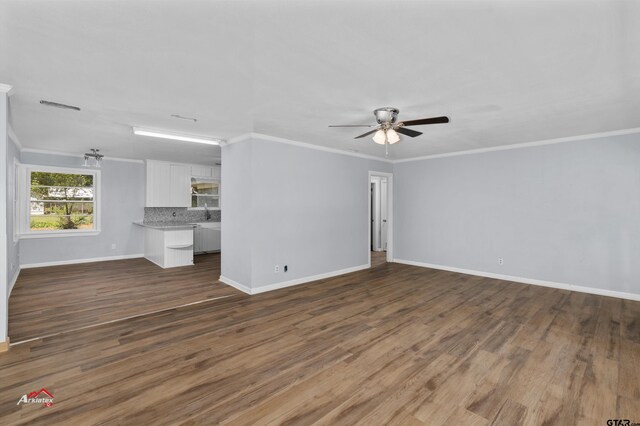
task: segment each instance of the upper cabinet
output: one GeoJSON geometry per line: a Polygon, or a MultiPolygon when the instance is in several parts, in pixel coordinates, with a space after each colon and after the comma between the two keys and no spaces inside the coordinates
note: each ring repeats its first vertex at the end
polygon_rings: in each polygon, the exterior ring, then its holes
{"type": "Polygon", "coordinates": [[[220,208],[220,184],[219,179],[191,177],[191,207],[195,208],[197,207],[220,208]]]}
{"type": "Polygon", "coordinates": [[[221,166],[217,165],[217,166],[212,167],[212,178],[220,180],[221,178],[221,166]]]}
{"type": "Polygon", "coordinates": [[[189,165],[171,164],[170,167],[170,203],[169,207],[189,207],[191,202],[190,198],[191,176],[191,171],[189,165]]]}
{"type": "Polygon", "coordinates": [[[171,207],[171,197],[169,189],[172,187],[171,182],[171,164],[169,163],[156,161],[146,161],[146,207],[171,207]]]}
{"type": "Polygon", "coordinates": [[[210,167],[173,163],[161,161],[146,160],[146,207],[189,207],[202,206],[206,203],[208,207],[219,207],[219,190],[220,166],[214,166],[210,167]],[[193,198],[193,184],[195,179],[202,187],[202,197],[193,198]]]}
{"type": "Polygon", "coordinates": [[[191,165],[191,176],[197,178],[201,178],[220,179],[221,173],[221,166],[211,166],[213,167],[191,165]]]}

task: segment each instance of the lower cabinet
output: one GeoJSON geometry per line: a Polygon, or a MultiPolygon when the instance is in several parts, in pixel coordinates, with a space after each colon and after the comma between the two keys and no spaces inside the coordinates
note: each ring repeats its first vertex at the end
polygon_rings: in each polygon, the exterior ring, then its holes
{"type": "Polygon", "coordinates": [[[193,265],[193,231],[190,229],[165,229],[145,228],[145,257],[149,260],[163,268],[169,268],[181,266],[193,265]]]}
{"type": "Polygon", "coordinates": [[[221,249],[221,231],[219,223],[204,223],[195,228],[194,229],[194,253],[196,254],[220,251],[221,249]]]}

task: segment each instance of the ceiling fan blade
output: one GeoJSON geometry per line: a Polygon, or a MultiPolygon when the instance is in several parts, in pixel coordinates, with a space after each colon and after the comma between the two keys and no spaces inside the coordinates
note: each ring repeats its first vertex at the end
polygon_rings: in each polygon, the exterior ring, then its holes
{"type": "Polygon", "coordinates": [[[403,127],[399,127],[394,129],[399,133],[412,137],[414,137],[418,136],[422,134],[422,132],[414,131],[416,130],[408,129],[403,127]]]}
{"type": "Polygon", "coordinates": [[[370,127],[375,127],[378,125],[330,125],[327,127],[370,127]]]}
{"type": "Polygon", "coordinates": [[[403,120],[402,125],[407,126],[423,125],[434,124],[447,123],[449,122],[449,118],[445,116],[439,116],[441,117],[436,117],[420,119],[404,121],[403,120]]]}
{"type": "Polygon", "coordinates": [[[369,135],[374,133],[378,131],[378,128],[375,129],[370,131],[355,137],[354,139],[362,138],[369,135]]]}

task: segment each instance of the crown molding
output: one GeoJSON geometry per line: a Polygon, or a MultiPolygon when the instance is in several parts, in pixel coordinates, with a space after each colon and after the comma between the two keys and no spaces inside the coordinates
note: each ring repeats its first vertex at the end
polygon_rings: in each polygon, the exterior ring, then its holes
{"type": "Polygon", "coordinates": [[[9,138],[13,140],[17,146],[19,151],[21,152],[23,151],[23,147],[18,137],[14,131],[11,125],[12,124],[8,124],[7,129],[7,131],[9,138]]]}
{"type": "MultiPolygon", "coordinates": [[[[64,152],[36,149],[28,148],[24,148],[20,150],[21,152],[43,154],[47,154],[52,155],[72,157],[78,158],[82,158],[85,156],[81,154],[66,153],[64,152]]],[[[128,162],[144,164],[144,160],[123,158],[117,157],[105,156],[102,161],[113,161],[128,162]]]]}
{"type": "Polygon", "coordinates": [[[12,85],[4,84],[5,83],[0,83],[0,93],[6,93],[7,96],[11,96],[14,92],[14,89],[12,85]]]}
{"type": "Polygon", "coordinates": [[[251,139],[253,133],[249,132],[250,133],[245,133],[235,137],[227,139],[225,145],[229,145],[251,139]]]}
{"type": "Polygon", "coordinates": [[[392,160],[375,156],[353,152],[307,143],[274,136],[253,132],[243,134],[233,138],[228,139],[226,145],[229,145],[251,139],[260,139],[280,143],[287,144],[310,149],[338,154],[355,157],[377,161],[392,163],[392,160]]]}
{"type": "Polygon", "coordinates": [[[529,142],[491,147],[437,154],[411,158],[394,160],[393,163],[400,163],[433,159],[464,155],[476,154],[506,150],[526,148],[547,145],[569,142],[593,139],[606,137],[635,134],[640,132],[640,127],[588,134],[575,136],[551,139],[529,142]]]}

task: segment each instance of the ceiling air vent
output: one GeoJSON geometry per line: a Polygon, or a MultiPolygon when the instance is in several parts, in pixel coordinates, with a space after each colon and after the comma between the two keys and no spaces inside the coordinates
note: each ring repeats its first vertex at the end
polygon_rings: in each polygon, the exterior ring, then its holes
{"type": "Polygon", "coordinates": [[[198,121],[196,118],[189,117],[183,116],[176,114],[171,114],[171,117],[183,120],[193,121],[194,123],[198,121]]]}
{"type": "Polygon", "coordinates": [[[42,100],[41,99],[40,104],[47,106],[64,109],[69,109],[77,111],[81,110],[79,107],[50,101],[42,100]]]}

